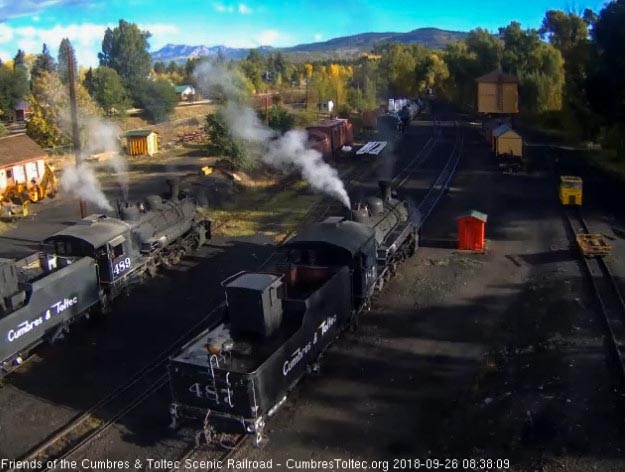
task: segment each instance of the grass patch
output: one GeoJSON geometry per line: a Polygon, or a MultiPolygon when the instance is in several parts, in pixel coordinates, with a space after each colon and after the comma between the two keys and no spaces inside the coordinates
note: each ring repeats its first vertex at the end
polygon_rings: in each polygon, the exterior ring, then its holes
{"type": "Polygon", "coordinates": [[[0,234],[10,231],[16,228],[17,227],[17,223],[16,222],[4,221],[0,220],[0,234]]]}
{"type": "Polygon", "coordinates": [[[307,182],[299,181],[285,189],[276,191],[274,187],[264,188],[249,188],[242,191],[233,202],[219,209],[209,210],[209,216],[213,222],[213,234],[231,237],[241,237],[261,234],[273,237],[276,242],[280,241],[296,227],[302,221],[311,207],[321,196],[311,192],[307,182]]]}

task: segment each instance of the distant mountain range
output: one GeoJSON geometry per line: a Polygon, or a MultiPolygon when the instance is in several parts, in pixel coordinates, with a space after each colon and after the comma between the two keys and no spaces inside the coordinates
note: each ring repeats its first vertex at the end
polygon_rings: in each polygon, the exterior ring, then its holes
{"type": "MultiPolygon", "coordinates": [[[[421,28],[405,33],[365,33],[331,39],[327,41],[300,45],[286,48],[274,48],[270,46],[261,46],[255,49],[264,54],[268,54],[279,51],[295,60],[334,58],[343,58],[355,56],[363,52],[369,52],[376,43],[395,42],[409,44],[420,44],[432,48],[441,48],[450,42],[464,39],[468,33],[463,32],[442,30],[435,28],[421,28]]],[[[168,44],[152,54],[153,61],[162,61],[167,63],[171,61],[183,62],[190,58],[215,56],[220,49],[226,59],[240,59],[246,57],[249,52],[249,48],[231,48],[223,45],[211,46],[193,46],[168,44]]]]}

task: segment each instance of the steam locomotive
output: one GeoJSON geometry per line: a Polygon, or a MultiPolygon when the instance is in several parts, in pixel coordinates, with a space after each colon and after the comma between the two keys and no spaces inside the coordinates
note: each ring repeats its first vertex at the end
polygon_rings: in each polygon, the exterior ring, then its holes
{"type": "Polygon", "coordinates": [[[257,446],[265,441],[263,430],[266,421],[286,399],[287,394],[308,370],[316,368],[318,357],[346,326],[355,326],[360,313],[368,307],[373,297],[396,270],[399,263],[416,253],[419,225],[406,203],[395,198],[388,183],[381,183],[381,196],[370,197],[353,208],[352,218],[332,217],[305,228],[281,246],[286,262],[279,263],[272,271],[259,273],[243,272],[234,275],[222,283],[226,294],[225,321],[213,329],[204,332],[188,343],[169,360],[170,383],[173,399],[170,409],[173,428],[181,419],[188,418],[205,421],[202,433],[209,442],[224,434],[252,434],[257,446]]]}
{"type": "Polygon", "coordinates": [[[113,299],[144,279],[146,275],[154,275],[159,265],[175,263],[182,255],[203,245],[210,236],[210,221],[197,216],[198,200],[188,193],[180,192],[178,183],[171,180],[168,198],[155,195],[147,197],[145,201],[132,205],[128,203],[118,205],[118,219],[95,213],[44,240],[41,252],[20,260],[0,259],[0,368],[5,369],[12,364],[19,363],[28,351],[43,341],[54,341],[67,332],[70,323],[92,311],[107,312],[113,299]]]}

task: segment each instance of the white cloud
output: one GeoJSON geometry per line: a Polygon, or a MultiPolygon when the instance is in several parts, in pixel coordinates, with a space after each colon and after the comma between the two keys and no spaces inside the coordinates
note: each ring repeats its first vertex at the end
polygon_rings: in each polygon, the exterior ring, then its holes
{"type": "Polygon", "coordinates": [[[82,6],[88,6],[94,3],[92,0],[21,0],[17,1],[13,0],[0,0],[0,21],[3,21],[12,18],[20,17],[43,11],[49,8],[84,4],[82,6]]]}
{"type": "Polygon", "coordinates": [[[216,4],[214,4],[214,8],[217,12],[224,13],[226,12],[231,13],[234,11],[234,7],[232,6],[226,6],[222,4],[218,3],[216,4]]]}
{"type": "Polygon", "coordinates": [[[13,38],[13,33],[12,28],[9,27],[1,23],[0,24],[0,44],[8,42],[13,38]]]}
{"type": "Polygon", "coordinates": [[[238,12],[241,14],[250,14],[252,13],[252,9],[251,9],[247,6],[244,4],[239,4],[238,7],[238,12]]]}
{"type": "Polygon", "coordinates": [[[321,40],[323,37],[323,35],[319,33],[318,33],[314,35],[314,40],[317,41],[321,41],[321,40]]]}
{"type": "Polygon", "coordinates": [[[276,30],[265,30],[256,38],[260,45],[273,45],[277,40],[281,38],[282,35],[276,30]]]}
{"type": "MultiPolygon", "coordinates": [[[[101,42],[107,27],[114,28],[115,24],[104,24],[82,23],[84,24],[56,25],[51,28],[37,28],[32,26],[13,28],[7,25],[0,24],[0,44],[15,38],[16,46],[28,53],[41,53],[42,44],[47,43],[52,55],[56,55],[58,46],[63,38],[69,38],[75,50],[78,63],[83,66],[93,66],[98,64],[97,54],[101,48],[101,42]]],[[[143,30],[147,30],[156,36],[164,36],[177,33],[179,29],[175,26],[167,24],[147,24],[138,26],[143,30]]]]}
{"type": "Polygon", "coordinates": [[[236,6],[232,5],[228,5],[221,3],[213,3],[213,9],[220,13],[234,13],[235,11],[241,14],[250,14],[254,11],[245,4],[241,3],[236,6]]]}

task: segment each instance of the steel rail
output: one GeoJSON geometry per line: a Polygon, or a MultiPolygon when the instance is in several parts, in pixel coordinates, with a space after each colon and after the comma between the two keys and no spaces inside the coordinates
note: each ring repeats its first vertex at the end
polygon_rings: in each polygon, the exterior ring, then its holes
{"type": "MultiPolygon", "coordinates": [[[[78,428],[89,420],[97,418],[97,412],[107,407],[140,382],[147,379],[154,371],[165,366],[170,356],[185,342],[197,332],[206,328],[206,324],[215,324],[216,319],[211,323],[211,319],[216,312],[226,304],[222,301],[200,320],[187,330],[151,361],[133,375],[130,380],[117,388],[83,412],[72,419],[65,425],[53,433],[18,460],[22,462],[36,460],[51,454],[45,452],[55,448],[63,441],[69,438],[76,433],[78,428]]],[[[148,388],[141,391],[137,397],[142,397],[153,388],[156,382],[162,381],[165,376],[161,375],[157,381],[150,384],[148,388]]],[[[124,411],[129,404],[134,404],[134,399],[128,402],[119,411],[124,411]]],[[[104,426],[99,425],[94,428],[98,434],[104,426]]],[[[87,434],[92,434],[87,431],[80,434],[81,439],[87,434]]],[[[8,469],[8,472],[18,472],[18,468],[8,469]]],[[[45,461],[52,459],[61,457],[48,457],[42,460],[45,461]]],[[[64,446],[64,451],[71,446],[64,446]]],[[[118,419],[119,412],[114,417],[118,419]]]]}
{"type": "MultiPolygon", "coordinates": [[[[429,156],[439,139],[441,134],[440,127],[436,126],[432,135],[418,154],[399,172],[405,172],[410,168],[410,173],[403,179],[401,185],[412,175],[429,156]],[[415,159],[417,159],[417,165],[415,165],[415,159]]],[[[302,222],[288,234],[283,238],[281,242],[286,241],[289,237],[303,226],[317,221],[327,213],[332,208],[336,206],[336,201],[330,201],[328,204],[328,199],[324,198],[316,203],[307,213],[302,222]],[[316,213],[323,205],[323,211],[319,217],[316,213]]],[[[168,472],[177,472],[183,468],[183,462],[192,456],[201,449],[196,443],[187,449],[179,458],[175,460],[180,466],[170,468],[168,472]]],[[[241,445],[245,442],[248,437],[247,435],[235,435],[235,445],[217,460],[225,460],[237,451],[241,445]]],[[[275,251],[261,264],[261,268],[267,265],[277,252],[275,251]]],[[[358,178],[353,176],[347,184],[348,187],[358,178]]],[[[215,472],[221,469],[215,468],[210,471],[215,472]]],[[[359,175],[365,174],[363,170],[359,175]]]]}
{"type": "Polygon", "coordinates": [[[461,128],[456,121],[456,139],[454,146],[444,167],[437,179],[431,187],[426,195],[418,206],[416,210],[421,216],[421,226],[425,222],[448,188],[451,181],[454,176],[461,157],[464,143],[464,132],[462,126],[461,128]]]}
{"type": "MultiPolygon", "coordinates": [[[[617,283],[603,256],[585,257],[580,250],[582,265],[590,282],[605,331],[605,342],[607,350],[608,359],[618,380],[617,393],[621,395],[625,394],[625,365],[624,354],[620,346],[625,344],[625,303],[617,283]]],[[[591,234],[587,224],[579,208],[566,210],[566,219],[572,238],[573,245],[577,245],[576,234],[591,234]]]]}

